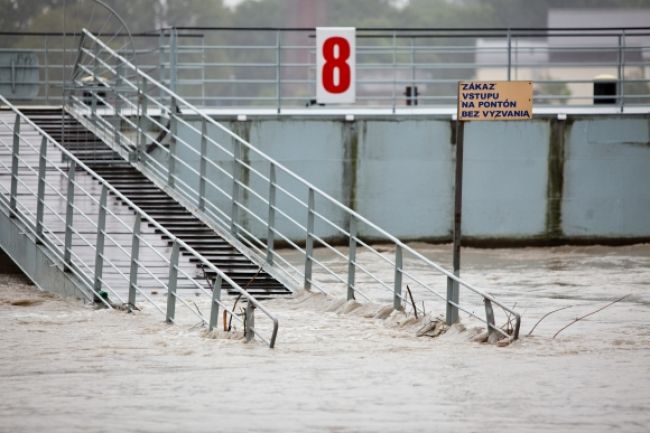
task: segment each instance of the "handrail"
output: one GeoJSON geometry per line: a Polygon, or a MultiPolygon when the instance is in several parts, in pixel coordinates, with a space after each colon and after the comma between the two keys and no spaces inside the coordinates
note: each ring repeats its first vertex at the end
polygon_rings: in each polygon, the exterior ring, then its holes
{"type": "MultiPolygon", "coordinates": [[[[208,160],[204,150],[207,146],[233,158],[234,168],[227,178],[232,184],[232,194],[225,196],[232,204],[230,236],[263,258],[266,254],[269,272],[284,272],[273,260],[284,260],[273,247],[276,235],[305,255],[305,269],[303,273],[305,288],[318,287],[312,277],[312,264],[323,266],[313,255],[314,241],[327,246],[326,241],[315,233],[314,228],[318,219],[326,218],[315,209],[315,199],[319,198],[342,212],[350,222],[350,227],[346,230],[333,221],[326,220],[349,240],[350,250],[348,277],[348,299],[354,298],[356,292],[363,293],[353,277],[357,268],[385,286],[390,285],[360,265],[352,253],[359,244],[375,256],[384,257],[381,253],[362,241],[353,226],[362,224],[395,246],[395,261],[388,261],[396,268],[393,293],[394,307],[401,310],[405,296],[401,293],[403,276],[411,277],[402,261],[405,252],[427,267],[445,276],[450,283],[455,283],[480,297],[485,303],[487,319],[480,318],[469,308],[447,299],[425,284],[420,286],[426,291],[487,324],[488,332],[497,332],[510,339],[517,339],[521,316],[490,295],[441,267],[367,219],[301,177],[201,111],[179,95],[154,79],[121,56],[85,29],[83,34],[104,53],[108,53],[112,62],[98,57],[97,52],[80,46],[80,51],[91,58],[94,65],[115,76],[115,80],[106,80],[103,96],[94,88],[84,88],[81,81],[77,80],[78,89],[92,93],[93,100],[91,108],[71,93],[68,109],[76,117],[98,132],[112,148],[130,153],[132,163],[151,179],[188,207],[209,224],[223,230],[223,226],[204,209],[206,198],[192,188],[174,172],[174,164],[182,164],[186,170],[199,175],[199,183],[206,183],[205,165],[211,163],[220,170],[219,166],[208,160]],[[297,183],[310,196],[307,203],[288,190],[285,196],[299,203],[301,208],[307,208],[307,225],[289,220],[295,225],[306,228],[307,236],[304,250],[294,243],[273,224],[273,214],[283,211],[274,201],[274,195],[283,188],[275,179],[279,173],[297,183]],[[237,217],[240,211],[255,215],[238,197],[242,189],[252,192],[251,187],[239,178],[238,171],[245,170],[270,186],[268,200],[262,194],[254,193],[269,210],[267,247],[261,245],[237,217]],[[491,317],[492,304],[498,306],[510,317],[514,318],[515,326],[510,335],[497,327],[491,317]],[[138,138],[138,144],[126,134],[100,115],[96,106],[99,101],[104,105],[106,115],[114,115],[117,121],[129,124],[138,138]],[[151,140],[166,157],[168,167],[148,155],[137,150],[146,143],[142,140],[151,140]],[[233,141],[234,149],[230,151],[210,137],[207,131],[207,124],[215,127],[233,141]],[[179,125],[199,134],[202,142],[201,153],[176,132],[179,125]],[[177,146],[183,146],[200,157],[200,168],[193,167],[174,153],[177,146]],[[170,145],[164,145],[145,130],[142,124],[147,121],[169,134],[170,145]],[[244,160],[240,155],[244,150],[269,166],[270,174],[266,175],[244,160]],[[150,115],[148,103],[173,120],[174,126],[167,127],[150,115]],[[187,114],[197,115],[203,126],[198,128],[181,118],[187,114]],[[120,73],[125,67],[137,76],[136,84],[120,73]],[[122,108],[137,113],[136,122],[122,112],[122,108]],[[116,106],[111,106],[107,93],[116,95],[116,106]],[[132,102],[128,96],[138,95],[137,103],[132,102]],[[188,195],[197,196],[198,203],[191,201],[188,195]],[[159,97],[152,97],[150,89],[155,89],[159,97]],[[151,164],[158,166],[162,174],[151,168],[151,164]],[[149,165],[143,162],[137,158],[147,158],[149,165]],[[114,143],[113,138],[118,138],[122,144],[114,143]],[[171,101],[167,106],[160,100],[171,101]]],[[[79,65],[86,74],[97,74],[91,67],[79,65]]]]}
{"type": "MultiPolygon", "coordinates": [[[[273,348],[275,344],[279,325],[278,319],[263,306],[256,298],[252,296],[220,269],[215,266],[202,255],[181,239],[176,236],[159,223],[103,178],[61,145],[26,116],[5,98],[0,94],[0,102],[8,107],[24,122],[37,131],[39,135],[55,146],[68,160],[74,162],[75,166],[81,169],[93,178],[105,189],[118,198],[131,208],[137,217],[144,220],[170,239],[177,248],[182,248],[199,260],[204,267],[218,275],[221,284],[226,283],[241,296],[258,309],[271,320],[273,324],[271,336],[267,339],[251,328],[253,334],[273,348]]],[[[213,298],[213,302],[219,305],[236,318],[236,313],[220,300],[213,298]]],[[[213,289],[221,291],[221,286],[213,289]]]]}
{"type": "MultiPolygon", "coordinates": [[[[377,105],[390,108],[392,114],[399,114],[404,109],[421,113],[427,109],[449,107],[455,104],[455,81],[498,77],[502,79],[534,79],[536,86],[534,99],[537,106],[554,107],[560,112],[567,106],[602,107],[587,83],[594,84],[601,73],[616,76],[618,94],[612,104],[624,113],[627,107],[644,106],[650,97],[648,86],[650,79],[647,74],[650,27],[530,28],[387,28],[357,28],[357,85],[358,97],[354,107],[377,105]],[[407,96],[408,87],[418,87],[417,96],[407,96]],[[590,60],[589,52],[602,55],[590,60]]],[[[287,108],[302,109],[308,116],[328,115],[325,111],[311,105],[315,83],[313,28],[253,27],[179,27],[133,34],[150,46],[152,50],[137,50],[139,67],[144,68],[194,104],[207,106],[270,107],[285,113],[287,108]],[[246,32],[272,36],[251,42],[241,42],[237,36],[246,32]],[[242,57],[238,53],[249,50],[255,55],[242,57]],[[246,69],[246,77],[237,73],[246,69]]],[[[61,93],[54,90],[64,84],[59,78],[60,61],[57,50],[44,35],[57,36],[57,32],[0,32],[8,36],[41,36],[43,40],[31,42],[28,49],[40,59],[39,64],[31,66],[37,72],[24,79],[36,96],[18,93],[13,97],[32,103],[58,101],[61,93]]]]}

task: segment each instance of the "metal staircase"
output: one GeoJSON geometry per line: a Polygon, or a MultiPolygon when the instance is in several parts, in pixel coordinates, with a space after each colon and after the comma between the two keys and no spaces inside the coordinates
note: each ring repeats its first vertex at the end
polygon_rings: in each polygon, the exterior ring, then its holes
{"type": "MultiPolygon", "coordinates": [[[[252,295],[259,299],[289,295],[293,293],[220,236],[123,159],[75,119],[60,110],[24,109],[23,112],[36,124],[130,200],[129,204],[117,198],[127,208],[132,203],[152,217],[173,234],[185,242],[252,295]]],[[[200,273],[212,283],[216,277],[216,273],[204,266],[198,258],[190,257],[190,262],[194,263],[200,273]]],[[[173,241],[159,229],[155,229],[171,247],[173,241]]],[[[234,288],[227,286],[228,294],[233,295],[238,294],[234,288]]],[[[180,252],[188,257],[192,255],[182,247],[180,252]]]]}
{"type": "MultiPolygon", "coordinates": [[[[168,195],[146,198],[141,193],[141,204],[151,211],[158,205],[169,204],[170,210],[164,221],[175,224],[186,209],[204,225],[199,232],[189,233],[195,229],[177,225],[176,232],[204,250],[215,263],[221,263],[207,236],[210,229],[236,248],[285,287],[343,294],[350,300],[360,298],[377,302],[391,302],[394,309],[424,310],[412,298],[429,303],[427,311],[447,309],[447,323],[451,324],[459,319],[458,312],[484,323],[489,334],[512,340],[518,338],[520,315],[486,291],[450,272],[404,243],[269,156],[257,146],[251,144],[134,65],[93,34],[83,30],[65,110],[143,176],[138,178],[152,191],[154,186],[168,195]],[[303,258],[304,267],[296,266],[296,254],[303,258]],[[382,247],[373,246],[372,240],[382,241],[382,247]],[[169,197],[178,204],[168,202],[169,197]]],[[[128,182],[129,174],[104,172],[114,182],[128,182]]],[[[231,251],[223,245],[225,257],[231,251]]]]}
{"type": "MultiPolygon", "coordinates": [[[[27,110],[44,128],[36,124],[25,114],[0,95],[0,246],[35,284],[45,290],[76,297],[110,308],[122,308],[133,312],[147,305],[159,311],[168,323],[198,319],[210,330],[216,329],[221,309],[242,325],[247,339],[257,338],[274,348],[279,321],[252,295],[237,282],[246,279],[235,272],[236,281],[181,238],[173,233],[91,168],[126,167],[123,161],[70,118],[59,111],[27,110]],[[245,310],[241,315],[222,299],[223,289],[242,298],[245,310]],[[193,301],[197,295],[206,295],[210,300],[209,312],[205,317],[193,301]],[[75,153],[62,146],[50,133],[62,139],[75,153]],[[61,135],[62,130],[69,133],[76,129],[76,133],[61,135]]],[[[136,171],[134,179],[141,179],[136,171]]]]}
{"type": "Polygon", "coordinates": [[[390,302],[394,310],[437,311],[447,310],[448,325],[459,319],[458,311],[485,324],[492,339],[518,339],[521,316],[486,291],[443,268],[275,160],[139,69],[94,35],[84,29],[63,113],[59,110],[29,110],[29,118],[0,95],[0,104],[10,108],[0,119],[0,221],[0,245],[41,285],[71,287],[80,296],[112,306],[117,302],[131,310],[143,298],[162,313],[170,323],[175,322],[178,301],[213,330],[221,307],[242,322],[248,338],[256,337],[274,347],[279,321],[258,301],[257,297],[283,296],[301,288],[381,303],[390,302]],[[243,319],[221,300],[222,288],[248,302],[243,319]],[[202,292],[212,298],[209,316],[205,318],[185,297],[202,292]],[[162,292],[166,297],[166,308],[149,295],[162,292]],[[255,325],[255,309],[265,324],[255,325]],[[297,265],[297,258],[302,258],[304,266],[297,265]]]}

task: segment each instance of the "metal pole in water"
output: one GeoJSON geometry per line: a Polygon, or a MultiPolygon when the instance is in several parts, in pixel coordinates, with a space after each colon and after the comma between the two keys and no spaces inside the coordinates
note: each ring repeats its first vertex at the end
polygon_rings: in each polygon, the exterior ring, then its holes
{"type": "Polygon", "coordinates": [[[42,243],[43,231],[44,206],[45,204],[45,179],[46,173],[47,151],[47,139],[44,135],[41,141],[41,145],[39,155],[39,162],[37,192],[37,205],[36,228],[36,236],[35,243],[42,243]]]}
{"type": "Polygon", "coordinates": [[[106,227],[107,199],[107,187],[103,184],[101,192],[98,211],[99,213],[97,225],[97,230],[95,255],[94,278],[94,284],[93,289],[96,297],[106,296],[102,293],[103,279],[104,250],[106,227]]]}
{"type": "Polygon", "coordinates": [[[17,211],[17,200],[18,178],[19,153],[20,143],[20,128],[21,120],[19,115],[17,113],[15,120],[13,133],[12,156],[11,172],[10,191],[10,217],[15,219],[17,211]]]}
{"type": "MultiPolygon", "coordinates": [[[[460,273],[461,233],[462,201],[463,161],[464,133],[464,121],[456,120],[456,155],[455,178],[454,228],[453,233],[453,271],[455,276],[459,277],[460,273]]],[[[458,305],[459,299],[459,287],[458,282],[448,277],[447,292],[446,323],[449,325],[458,322],[458,308],[450,303],[458,305]]]]}
{"type": "Polygon", "coordinates": [[[219,303],[221,299],[222,279],[221,275],[217,275],[213,284],[213,290],[211,307],[210,314],[209,327],[209,331],[212,331],[217,325],[219,310],[219,303]]]}

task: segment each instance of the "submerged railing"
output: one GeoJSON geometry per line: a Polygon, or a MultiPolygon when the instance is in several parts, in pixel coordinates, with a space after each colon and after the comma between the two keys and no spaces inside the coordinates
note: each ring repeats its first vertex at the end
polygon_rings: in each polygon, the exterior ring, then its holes
{"type": "Polygon", "coordinates": [[[390,300],[394,309],[423,312],[414,300],[441,301],[449,308],[448,323],[456,322],[458,309],[485,323],[489,332],[515,340],[518,336],[521,316],[489,294],[449,272],[280,164],[129,62],[89,32],[84,31],[67,110],[160,187],[245,252],[272,275],[291,287],[328,292],[337,287],[343,288],[348,300],[360,298],[378,301],[390,300]],[[303,257],[305,266],[297,267],[289,256],[297,254],[303,257]],[[333,240],[322,234],[332,230],[337,233],[333,240]],[[460,303],[452,293],[463,288],[460,303]],[[447,286],[449,281],[447,296],[435,289],[447,286]],[[369,242],[374,239],[385,243],[380,247],[369,242]],[[485,306],[485,316],[474,311],[485,306]],[[345,239],[346,249],[340,248],[340,238],[345,239]],[[496,323],[502,318],[507,326],[503,328],[496,323]],[[495,305],[502,316],[494,318],[495,305]],[[304,241],[295,241],[299,235],[304,241]]]}
{"type": "Polygon", "coordinates": [[[27,228],[32,241],[40,244],[49,251],[61,270],[72,273],[88,293],[93,293],[95,302],[100,302],[109,308],[117,303],[134,310],[138,298],[143,298],[164,315],[167,322],[174,323],[177,300],[212,330],[217,326],[220,306],[244,326],[247,339],[255,337],[274,348],[279,322],[268,310],[224,273],[182,240],[171,233],[57,142],[0,94],[0,105],[7,107],[16,115],[13,124],[0,120],[0,147],[11,155],[10,167],[0,160],[1,169],[10,174],[10,187],[1,184],[0,205],[27,228]],[[211,287],[205,288],[205,281],[198,279],[179,264],[180,251],[190,255],[217,276],[211,287]],[[245,321],[220,298],[223,285],[229,286],[248,302],[245,321]],[[207,317],[181,296],[181,282],[194,293],[199,292],[211,297],[211,308],[207,317]],[[162,309],[145,291],[139,282],[144,276],[168,293],[166,310],[162,309]],[[152,244],[152,238],[145,236],[141,227],[143,223],[153,227],[172,241],[170,256],[163,255],[161,246],[152,244]],[[168,267],[168,278],[161,277],[143,260],[143,256],[153,257],[157,266],[163,264],[168,267]],[[124,214],[107,205],[109,194],[119,199],[133,210],[124,214]],[[257,308],[268,321],[268,331],[253,327],[253,313],[257,308]],[[118,277],[111,280],[104,274],[108,268],[118,277]],[[126,287],[128,294],[126,299],[122,296],[126,287]],[[114,254],[108,254],[107,248],[112,248],[114,254]]]}

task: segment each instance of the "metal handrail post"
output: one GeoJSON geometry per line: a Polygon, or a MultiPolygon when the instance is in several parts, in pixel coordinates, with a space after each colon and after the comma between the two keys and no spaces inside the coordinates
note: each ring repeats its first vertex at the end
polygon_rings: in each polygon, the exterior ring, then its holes
{"type": "Polygon", "coordinates": [[[511,30],[509,27],[507,30],[507,81],[511,81],[511,76],[512,56],[512,39],[511,30]]]}
{"type": "Polygon", "coordinates": [[[348,264],[347,296],[347,300],[355,299],[355,282],[356,260],[356,248],[357,244],[356,240],[357,232],[357,223],[356,219],[352,216],[349,222],[349,241],[348,264]]]}
{"type": "Polygon", "coordinates": [[[201,69],[201,93],[202,99],[201,99],[203,106],[206,106],[206,97],[205,88],[206,84],[205,78],[206,78],[205,74],[206,68],[205,63],[206,65],[206,55],[205,36],[201,35],[202,51],[202,55],[201,53],[203,67],[201,69]]]}
{"type": "Polygon", "coordinates": [[[63,262],[64,270],[68,272],[71,270],[71,259],[72,237],[72,223],[73,225],[75,187],[74,183],[76,167],[76,162],[71,159],[67,175],[68,180],[67,184],[66,203],[66,219],[65,224],[64,247],[64,257],[63,262]]]}
{"type": "Polygon", "coordinates": [[[41,140],[41,144],[39,154],[39,166],[38,170],[37,193],[36,229],[35,235],[36,237],[36,243],[42,243],[43,229],[44,206],[45,200],[45,180],[46,172],[47,150],[47,138],[43,136],[41,140]]]}
{"type": "Polygon", "coordinates": [[[401,303],[402,299],[401,297],[402,283],[403,273],[402,275],[403,259],[403,253],[401,245],[397,244],[395,251],[395,268],[394,285],[393,308],[396,310],[401,310],[402,308],[401,303]]]}
{"type": "Polygon", "coordinates": [[[255,333],[254,329],[255,323],[255,315],[254,317],[255,305],[252,303],[248,303],[245,310],[244,330],[245,340],[246,342],[250,342],[254,337],[255,333]]]}
{"type": "Polygon", "coordinates": [[[393,31],[392,36],[392,42],[393,42],[392,46],[393,52],[392,51],[393,69],[392,98],[392,109],[393,115],[396,111],[397,99],[397,88],[396,90],[397,82],[397,57],[396,46],[397,48],[396,41],[396,33],[397,32],[393,31]]]}
{"type": "Polygon", "coordinates": [[[308,199],[308,210],[306,242],[305,260],[304,283],[305,289],[310,291],[312,283],[312,274],[313,262],[312,258],[313,254],[313,245],[314,241],[313,236],[315,220],[314,210],[315,204],[315,193],[313,188],[309,188],[308,199]]]}
{"type": "Polygon", "coordinates": [[[114,94],[115,92],[115,102],[114,135],[114,139],[117,146],[121,148],[121,123],[122,101],[119,92],[122,85],[123,71],[123,65],[120,61],[116,68],[116,76],[114,94]]]}
{"type": "Polygon", "coordinates": [[[619,100],[620,111],[623,112],[624,110],[624,105],[625,93],[624,89],[625,81],[625,37],[626,37],[624,29],[621,34],[618,35],[619,63],[619,83],[618,87],[619,100]]]}
{"type": "Polygon", "coordinates": [[[173,28],[171,31],[171,38],[170,61],[170,87],[173,92],[176,93],[177,87],[177,29],[173,28]]]}
{"type": "Polygon", "coordinates": [[[97,228],[94,275],[94,279],[93,290],[97,296],[101,296],[104,256],[105,231],[106,221],[107,199],[107,187],[103,184],[100,198],[97,228]]]}
{"type": "Polygon", "coordinates": [[[267,263],[272,265],[274,260],[274,253],[275,217],[276,195],[276,171],[275,164],[271,163],[269,170],[269,196],[268,217],[267,221],[268,225],[267,236],[267,263]]]}
{"type": "Polygon", "coordinates": [[[276,30],[276,87],[277,109],[278,115],[281,111],[281,102],[282,104],[281,97],[281,32],[276,30]]]}
{"type": "Polygon", "coordinates": [[[97,122],[97,99],[96,90],[99,86],[99,82],[97,78],[98,58],[98,44],[93,44],[93,53],[92,80],[92,84],[90,88],[91,100],[91,120],[95,125],[97,122]]]}
{"type": "Polygon", "coordinates": [[[203,211],[205,208],[205,190],[207,165],[206,161],[207,157],[207,122],[203,117],[201,120],[201,133],[200,156],[199,183],[198,204],[198,208],[203,211]]]}
{"type": "Polygon", "coordinates": [[[21,121],[19,115],[16,115],[13,132],[12,155],[11,175],[10,194],[10,215],[13,219],[17,216],[17,198],[18,176],[19,155],[20,143],[20,127],[21,121]]]}
{"type": "Polygon", "coordinates": [[[236,236],[238,232],[237,224],[239,223],[239,205],[240,187],[239,183],[241,176],[241,169],[239,161],[241,157],[241,143],[236,140],[232,142],[234,147],[233,152],[233,172],[232,197],[231,220],[231,233],[236,236]]]}
{"type": "MultiPolygon", "coordinates": [[[[161,83],[165,83],[164,60],[164,42],[165,34],[161,31],[158,39],[159,51],[158,77],[161,83]]],[[[160,95],[162,98],[162,93],[160,95]]]]}
{"type": "Polygon", "coordinates": [[[213,283],[212,292],[212,299],[210,315],[208,330],[211,331],[216,327],[218,321],[220,300],[221,300],[222,282],[222,278],[218,273],[213,283]]]}
{"type": "Polygon", "coordinates": [[[173,246],[170,258],[167,299],[166,322],[169,323],[173,323],[175,317],[176,295],[178,270],[179,248],[178,241],[174,240],[173,246]]]}
{"type": "Polygon", "coordinates": [[[43,38],[44,48],[44,57],[45,69],[44,73],[45,77],[45,98],[46,104],[49,104],[49,88],[50,84],[49,79],[49,56],[48,58],[49,51],[48,42],[48,38],[44,36],[43,38]]]}
{"type": "Polygon", "coordinates": [[[146,122],[146,118],[148,110],[148,99],[145,94],[146,82],[144,77],[142,77],[140,87],[138,91],[138,104],[139,114],[137,126],[140,134],[137,134],[137,144],[136,146],[139,152],[146,145],[146,132],[145,128],[146,122]]]}
{"type": "Polygon", "coordinates": [[[93,59],[92,72],[92,82],[95,83],[97,82],[97,70],[99,63],[98,54],[98,50],[99,44],[95,43],[94,43],[92,47],[92,55],[93,59]]]}
{"type": "Polygon", "coordinates": [[[410,51],[411,73],[411,86],[413,90],[415,87],[416,74],[415,61],[415,40],[412,36],[410,39],[410,51]]]}
{"type": "Polygon", "coordinates": [[[488,336],[495,332],[496,327],[494,313],[491,301],[485,297],[483,301],[485,306],[487,330],[488,336]]]}
{"type": "Polygon", "coordinates": [[[173,188],[175,184],[175,176],[176,142],[176,138],[178,126],[178,121],[176,115],[178,108],[176,98],[172,97],[170,107],[170,138],[168,152],[168,173],[167,184],[173,188]]]}
{"type": "Polygon", "coordinates": [[[131,250],[130,261],[129,286],[128,303],[131,308],[135,307],[137,291],[138,273],[139,268],[138,264],[140,247],[140,237],[141,227],[140,215],[136,214],[135,217],[135,221],[133,230],[131,250]]]}

